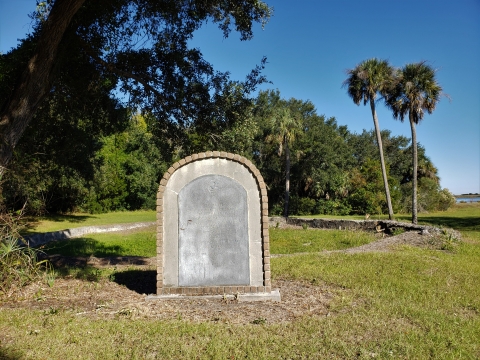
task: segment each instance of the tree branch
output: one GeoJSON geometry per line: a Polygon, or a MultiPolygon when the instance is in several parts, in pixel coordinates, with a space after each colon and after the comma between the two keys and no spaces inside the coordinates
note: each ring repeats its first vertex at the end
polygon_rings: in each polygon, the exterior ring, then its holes
{"type": "Polygon", "coordinates": [[[50,13],[42,28],[40,36],[34,53],[14,90],[13,95],[0,114],[0,178],[3,173],[13,154],[13,150],[30,122],[35,111],[50,89],[52,69],[57,57],[59,45],[73,17],[86,0],[56,0],[50,13]]]}
{"type": "Polygon", "coordinates": [[[113,64],[108,62],[104,60],[79,36],[78,38],[82,47],[85,51],[94,61],[103,66],[109,71],[121,77],[132,79],[139,83],[143,86],[145,90],[154,93],[157,97],[163,98],[163,95],[157,90],[149,84],[148,80],[138,75],[131,72],[119,69],[113,64]]]}

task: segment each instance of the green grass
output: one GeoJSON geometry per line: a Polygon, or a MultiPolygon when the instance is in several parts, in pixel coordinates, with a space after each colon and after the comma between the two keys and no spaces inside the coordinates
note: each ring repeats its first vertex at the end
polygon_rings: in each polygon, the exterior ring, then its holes
{"type": "Polygon", "coordinates": [[[167,358],[189,359],[193,358],[206,359],[279,359],[321,358],[336,359],[475,359],[480,357],[480,264],[480,242],[469,241],[460,245],[454,253],[411,248],[407,247],[388,254],[314,254],[272,259],[273,277],[277,278],[306,280],[318,288],[319,293],[327,291],[333,295],[329,316],[317,317],[305,316],[285,324],[239,325],[213,322],[191,323],[182,320],[164,321],[131,318],[127,313],[112,319],[91,319],[75,315],[75,310],[61,310],[45,311],[0,309],[0,334],[4,334],[0,343],[4,358],[121,359],[167,358]]]}
{"type": "MultiPolygon", "coordinates": [[[[33,218],[28,218],[27,231],[29,233],[37,232],[40,233],[87,226],[128,223],[137,222],[147,222],[156,220],[156,213],[153,211],[115,212],[95,215],[89,214],[55,215],[33,218]]],[[[480,203],[468,203],[466,204],[458,204],[445,212],[427,213],[419,213],[419,223],[448,226],[456,229],[465,230],[464,226],[466,225],[480,230],[480,203]]],[[[313,216],[301,216],[308,218],[347,219],[356,220],[364,220],[364,216],[355,216],[311,215],[313,216]]],[[[396,220],[410,222],[412,217],[406,214],[395,214],[396,220]]],[[[369,218],[373,220],[380,219],[388,219],[388,215],[373,215],[369,218]]]]}
{"type": "Polygon", "coordinates": [[[269,232],[270,236],[270,248],[272,254],[290,254],[306,252],[317,252],[325,250],[340,250],[363,245],[371,242],[375,240],[374,234],[356,231],[327,230],[309,229],[284,229],[270,228],[269,232]]]}
{"type": "Polygon", "coordinates": [[[93,256],[98,257],[121,256],[133,256],[152,257],[156,256],[156,236],[154,227],[147,229],[143,229],[126,234],[120,233],[109,233],[91,234],[87,237],[53,242],[47,244],[40,249],[48,254],[58,254],[66,256],[93,256]]]}
{"type": "MultiPolygon", "coordinates": [[[[91,234],[87,237],[56,242],[46,245],[42,250],[49,254],[59,254],[67,256],[88,256],[92,255],[97,257],[116,256],[141,256],[152,257],[156,256],[155,237],[155,228],[147,230],[143,229],[136,231],[131,231],[126,234],[116,233],[91,234]]],[[[290,254],[308,252],[317,252],[325,250],[341,250],[366,244],[375,240],[374,235],[366,232],[333,230],[323,231],[315,229],[284,229],[270,228],[271,254],[290,254]]],[[[480,240],[480,204],[459,204],[449,211],[427,214],[420,214],[419,221],[421,223],[454,228],[471,237],[480,240]]],[[[92,219],[82,220],[82,224],[97,225],[110,224],[117,220],[128,222],[133,219],[142,219],[140,221],[154,221],[155,212],[124,212],[95,215],[92,219]]],[[[41,219],[38,223],[38,229],[44,229],[52,225],[52,219],[46,220],[41,219]]],[[[66,220],[60,224],[78,224],[66,220]]],[[[406,219],[408,215],[400,215],[396,218],[406,219]]]]}
{"type": "Polygon", "coordinates": [[[478,358],[480,354],[480,301],[480,242],[468,242],[460,245],[455,253],[435,251],[407,247],[399,251],[383,254],[378,253],[310,255],[271,259],[275,277],[305,280],[323,287],[332,287],[336,295],[330,310],[336,315],[334,320],[319,320],[319,327],[328,327],[331,338],[354,349],[352,353],[343,353],[348,357],[354,357],[355,353],[367,355],[372,352],[381,358],[469,358],[478,358]]]}
{"type": "MultiPolygon", "coordinates": [[[[444,213],[420,214],[420,221],[441,226],[450,226],[462,232],[463,241],[451,251],[430,250],[405,246],[388,253],[318,253],[271,259],[273,279],[297,279],[308,282],[317,289],[319,295],[328,292],[332,297],[328,316],[305,316],[288,323],[277,324],[241,325],[218,322],[191,323],[183,320],[167,321],[152,319],[132,318],[127,314],[108,319],[77,316],[75,310],[55,309],[48,311],[0,308],[0,359],[36,359],[40,358],[63,359],[192,359],[303,359],[480,359],[480,207],[462,203],[450,211],[444,213]]],[[[336,234],[329,231],[271,229],[272,250],[287,252],[306,251],[304,243],[311,242],[311,248],[321,249],[327,246],[326,237],[316,237],[317,233],[336,234]]],[[[345,246],[339,234],[333,236],[332,247],[345,246]]],[[[109,246],[128,246],[121,243],[109,246]]],[[[86,277],[98,282],[97,277],[86,277]]],[[[349,239],[355,247],[355,239],[349,239]]]]}
{"type": "MultiPolygon", "coordinates": [[[[126,234],[113,232],[109,233],[91,234],[87,237],[52,242],[43,246],[41,250],[48,254],[58,254],[66,256],[93,256],[97,257],[120,256],[137,256],[152,257],[156,256],[156,244],[155,227],[134,231],[130,231],[126,234]]],[[[271,254],[292,254],[300,252],[316,252],[324,250],[340,250],[363,245],[375,240],[373,234],[361,232],[333,230],[325,231],[310,229],[278,229],[272,228],[270,232],[271,254]]]]}
{"type": "MultiPolygon", "coordinates": [[[[448,227],[458,230],[475,230],[480,231],[480,202],[475,203],[464,203],[456,204],[446,211],[441,211],[430,213],[418,213],[418,219],[420,224],[427,224],[448,227]]],[[[365,220],[364,216],[355,215],[349,216],[319,215],[312,215],[308,216],[300,216],[306,218],[344,219],[357,220],[365,220]]],[[[395,214],[395,220],[405,222],[411,222],[411,214],[395,214]]],[[[387,220],[389,215],[373,215],[368,219],[373,220],[387,220]]]]}
{"type": "Polygon", "coordinates": [[[465,232],[480,232],[480,203],[467,203],[465,204],[458,204],[447,211],[428,214],[422,214],[419,217],[419,222],[453,228],[465,232]]]}
{"type": "MultiPolygon", "coordinates": [[[[308,218],[313,219],[317,218],[326,219],[338,219],[359,220],[365,220],[365,216],[363,215],[350,215],[346,216],[342,215],[329,215],[321,214],[319,215],[308,215],[296,216],[292,216],[290,217],[297,218],[308,218]]],[[[369,220],[388,220],[388,215],[373,215],[369,217],[369,220]]]]}
{"type": "Polygon", "coordinates": [[[116,212],[101,214],[85,214],[81,213],[68,215],[52,215],[36,218],[28,218],[26,227],[25,234],[36,233],[42,233],[87,226],[92,226],[129,223],[138,222],[150,222],[156,220],[156,212],[152,210],[138,210],[140,211],[126,212],[116,212]]]}

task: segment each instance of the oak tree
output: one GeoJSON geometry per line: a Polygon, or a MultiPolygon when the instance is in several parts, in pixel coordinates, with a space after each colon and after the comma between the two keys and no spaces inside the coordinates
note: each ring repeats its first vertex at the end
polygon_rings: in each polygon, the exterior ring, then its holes
{"type": "MultiPolygon", "coordinates": [[[[240,33],[241,40],[247,40],[253,37],[252,26],[253,22],[267,23],[272,11],[263,1],[256,0],[52,0],[45,1],[36,16],[37,21],[32,39],[35,45],[30,47],[31,51],[23,69],[0,102],[0,177],[4,173],[17,144],[42,102],[52,94],[63,89],[58,87],[58,75],[66,68],[74,66],[77,61],[89,61],[97,74],[88,86],[92,88],[108,82],[111,88],[110,96],[125,101],[132,107],[145,109],[156,116],[160,122],[182,124],[209,120],[217,98],[222,96],[224,87],[231,83],[227,73],[219,73],[204,59],[199,49],[190,47],[189,41],[197,30],[207,21],[216,22],[226,38],[233,29],[240,33]]],[[[241,85],[246,95],[260,82],[265,80],[260,73],[265,59],[250,73],[241,85]]],[[[74,75],[80,78],[84,75],[80,72],[74,75]]]]}

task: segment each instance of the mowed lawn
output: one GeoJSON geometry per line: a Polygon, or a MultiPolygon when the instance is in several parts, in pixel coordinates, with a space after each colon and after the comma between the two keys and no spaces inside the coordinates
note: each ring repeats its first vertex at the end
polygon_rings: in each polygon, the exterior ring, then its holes
{"type": "Polygon", "coordinates": [[[101,214],[75,213],[68,215],[51,215],[27,219],[27,223],[23,233],[27,234],[51,232],[56,231],[74,228],[90,226],[133,223],[138,222],[151,222],[156,220],[156,212],[152,210],[138,210],[140,211],[122,212],[116,212],[101,214]]]}
{"type": "MultiPolygon", "coordinates": [[[[320,291],[327,289],[333,296],[327,316],[303,316],[291,322],[276,324],[262,323],[241,325],[217,322],[192,323],[184,320],[164,321],[120,316],[114,319],[88,318],[76,315],[74,311],[59,309],[40,311],[0,307],[0,358],[17,359],[268,359],[480,359],[480,204],[460,204],[446,212],[420,215],[420,222],[455,228],[462,233],[462,242],[447,238],[452,244],[448,251],[424,249],[404,246],[387,253],[369,253],[351,254],[318,252],[322,250],[342,249],[357,246],[374,240],[368,234],[317,230],[287,230],[271,229],[272,253],[290,254],[301,253],[293,256],[273,258],[271,262],[273,279],[308,281],[320,291]]],[[[127,242],[143,242],[129,237],[136,234],[128,233],[123,238],[88,236],[95,241],[80,251],[105,256],[116,252],[128,255],[153,256],[146,245],[128,247],[127,242]]],[[[145,234],[144,244],[155,242],[145,234]]]]}

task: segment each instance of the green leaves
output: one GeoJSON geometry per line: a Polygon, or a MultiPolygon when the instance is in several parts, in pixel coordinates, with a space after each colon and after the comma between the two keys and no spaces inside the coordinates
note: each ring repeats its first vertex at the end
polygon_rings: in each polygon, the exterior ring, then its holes
{"type": "Polygon", "coordinates": [[[38,261],[37,256],[39,251],[23,244],[21,236],[19,235],[21,215],[14,216],[8,213],[0,213],[0,295],[9,296],[20,288],[33,281],[42,279],[46,275],[52,276],[51,264],[44,260],[38,261]]]}
{"type": "Polygon", "coordinates": [[[48,0],[46,1],[37,1],[37,4],[35,12],[35,17],[38,21],[43,22],[47,19],[50,12],[53,4],[53,0],[48,0]]]}
{"type": "Polygon", "coordinates": [[[406,65],[395,73],[395,85],[391,87],[385,99],[386,105],[392,110],[394,118],[400,119],[402,122],[407,114],[411,114],[415,124],[418,124],[423,118],[425,110],[430,114],[434,111],[437,104],[443,94],[442,89],[435,78],[435,70],[425,62],[420,62],[406,65]]]}
{"type": "Polygon", "coordinates": [[[103,146],[96,154],[97,163],[87,202],[83,207],[91,212],[103,212],[119,210],[154,209],[155,203],[155,197],[158,187],[159,180],[167,168],[161,153],[157,147],[145,121],[141,115],[136,115],[130,120],[130,125],[125,132],[111,135],[102,139],[103,146]]]}
{"type": "Polygon", "coordinates": [[[365,106],[369,101],[373,101],[377,98],[377,92],[383,96],[389,88],[393,79],[394,71],[393,67],[389,65],[388,61],[374,58],[363,61],[354,68],[346,71],[348,78],[343,82],[342,86],[347,88],[347,94],[351,97],[355,104],[360,105],[361,100],[363,100],[365,106]]]}

